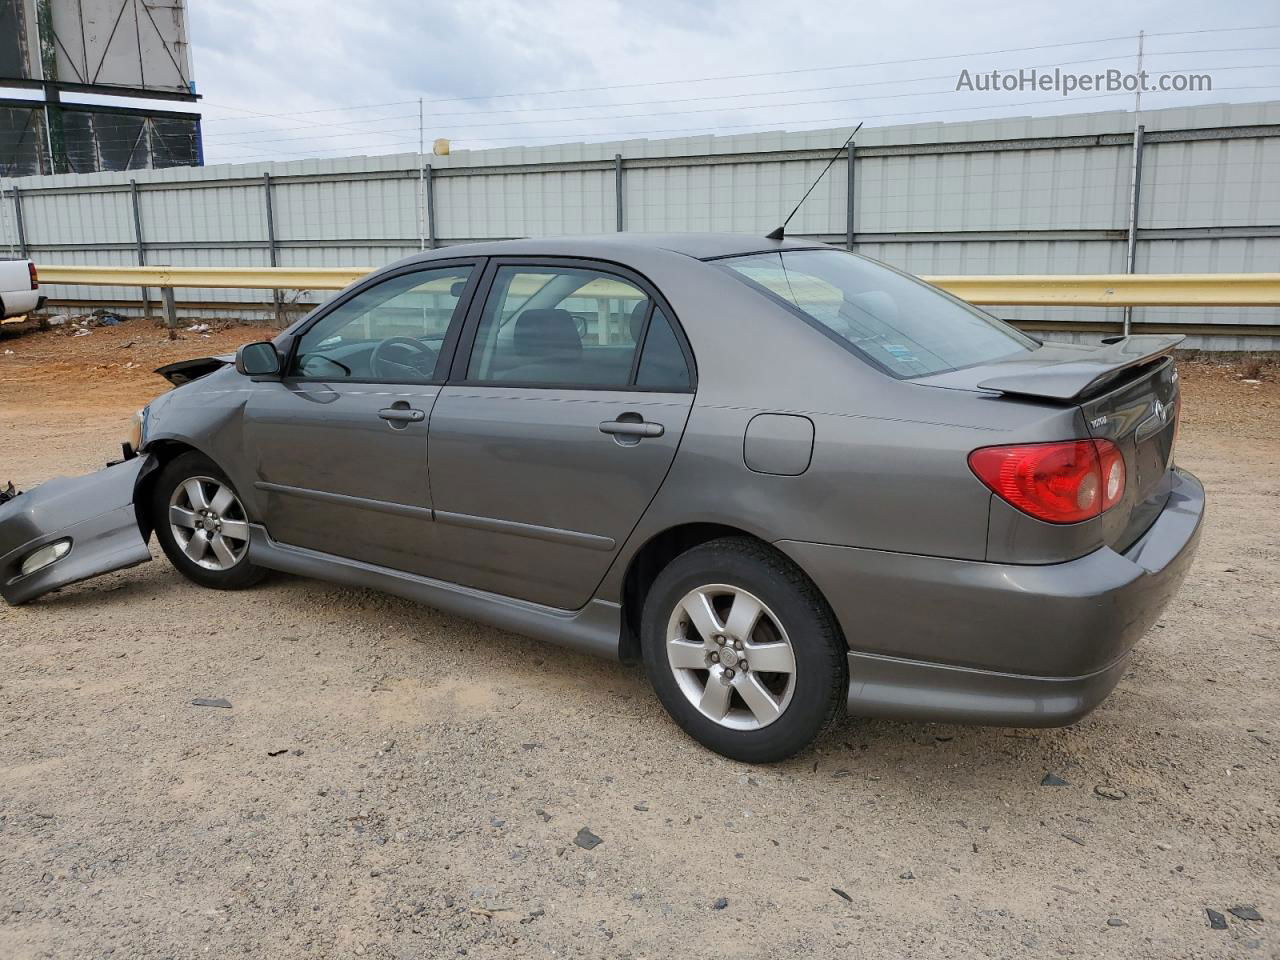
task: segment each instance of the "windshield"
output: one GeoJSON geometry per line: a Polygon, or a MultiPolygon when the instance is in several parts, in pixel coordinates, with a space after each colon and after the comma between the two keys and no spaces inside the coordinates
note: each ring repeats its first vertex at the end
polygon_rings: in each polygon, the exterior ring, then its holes
{"type": "Polygon", "coordinates": [[[896,377],[909,378],[939,373],[1034,349],[1038,345],[1007,324],[954,297],[915,278],[871,260],[835,250],[798,250],[733,257],[718,261],[765,294],[778,301],[896,377]]]}

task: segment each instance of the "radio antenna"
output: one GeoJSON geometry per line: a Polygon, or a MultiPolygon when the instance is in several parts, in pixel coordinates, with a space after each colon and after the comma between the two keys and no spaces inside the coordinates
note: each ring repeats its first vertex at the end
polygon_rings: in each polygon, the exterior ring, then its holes
{"type": "Polygon", "coordinates": [[[859,122],[844,143],[832,156],[830,160],[793,209],[781,226],[766,235],[766,239],[781,240],[785,238],[785,228],[805,201],[835,162],[847,148],[863,124],[859,122]]]}

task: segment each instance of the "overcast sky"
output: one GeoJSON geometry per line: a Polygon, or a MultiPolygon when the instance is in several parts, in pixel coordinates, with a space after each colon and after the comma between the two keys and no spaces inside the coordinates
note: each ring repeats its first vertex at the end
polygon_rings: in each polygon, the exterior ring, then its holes
{"type": "Polygon", "coordinates": [[[418,97],[426,98],[426,140],[448,137],[456,149],[623,138],[850,126],[862,118],[869,125],[1132,108],[1133,97],[1032,91],[988,93],[955,89],[960,73],[1035,67],[1084,72],[1134,68],[1138,30],[1147,30],[1145,65],[1152,73],[1186,71],[1212,74],[1213,92],[1144,94],[1143,107],[1280,98],[1280,7],[1272,0],[1212,4],[1199,0],[1083,0],[1055,4],[935,0],[905,4],[819,3],[808,0],[629,0],[471,0],[467,3],[412,0],[279,0],[251,5],[240,0],[189,0],[190,30],[207,162],[413,151],[418,141],[418,97]]]}

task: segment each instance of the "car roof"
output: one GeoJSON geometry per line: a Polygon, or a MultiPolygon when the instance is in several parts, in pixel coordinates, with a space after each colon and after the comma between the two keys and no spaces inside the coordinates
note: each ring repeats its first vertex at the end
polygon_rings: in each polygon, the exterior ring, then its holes
{"type": "Polygon", "coordinates": [[[495,256],[516,255],[571,256],[588,257],[637,251],[660,249],[702,260],[787,249],[821,248],[827,245],[811,241],[785,239],[780,241],[759,236],[725,233],[646,233],[618,232],[605,234],[550,237],[478,242],[450,245],[409,259],[428,259],[474,255],[495,256]]]}

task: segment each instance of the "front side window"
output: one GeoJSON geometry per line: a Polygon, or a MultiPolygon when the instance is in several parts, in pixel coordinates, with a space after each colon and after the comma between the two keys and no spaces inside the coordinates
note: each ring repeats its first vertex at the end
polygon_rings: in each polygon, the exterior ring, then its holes
{"type": "Polygon", "coordinates": [[[444,375],[437,369],[441,348],[472,270],[470,264],[416,271],[393,277],[359,292],[313,325],[301,338],[289,372],[294,376],[332,380],[376,380],[412,383],[430,381],[444,375]]]}
{"type": "MultiPolygon", "coordinates": [[[[670,369],[670,348],[661,333],[654,336],[653,370],[636,380],[637,351],[647,332],[650,313],[660,317],[647,293],[623,277],[589,269],[561,267],[503,266],[497,270],[478,327],[467,370],[468,381],[575,387],[625,387],[637,383],[655,390],[689,388],[687,367],[681,378],[670,369]]],[[[668,322],[663,318],[666,335],[680,351],[668,322]]],[[[639,365],[642,369],[650,354],[647,346],[639,365]]]]}
{"type": "Polygon", "coordinates": [[[724,259],[719,262],[764,294],[797,312],[893,375],[904,379],[939,373],[1034,349],[1037,344],[1009,325],[924,282],[876,262],[837,250],[801,250],[764,253],[724,259]]]}

